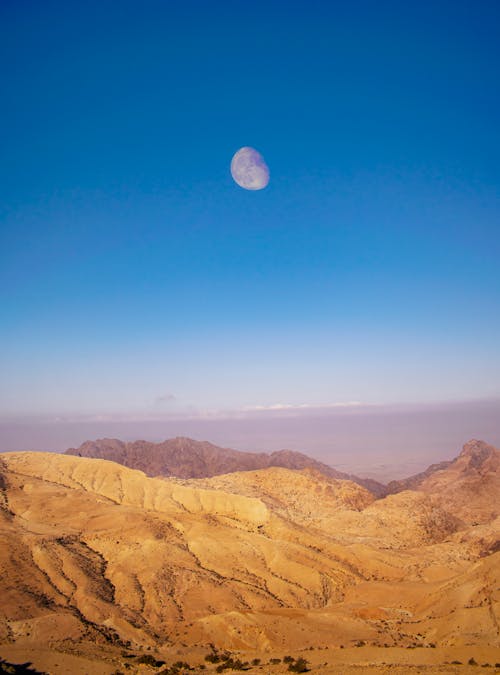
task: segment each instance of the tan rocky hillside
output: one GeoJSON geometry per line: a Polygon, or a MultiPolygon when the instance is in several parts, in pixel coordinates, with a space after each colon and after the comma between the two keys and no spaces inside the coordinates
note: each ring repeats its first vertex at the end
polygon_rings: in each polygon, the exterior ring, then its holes
{"type": "MultiPolygon", "coordinates": [[[[242,661],[261,660],[250,670],[277,673],[288,671],[281,660],[285,654],[306,658],[315,672],[387,672],[397,672],[456,672],[439,670],[446,661],[475,659],[479,664],[495,662],[500,646],[500,554],[494,547],[499,535],[498,518],[475,525],[435,502],[431,493],[408,491],[375,501],[370,493],[354,483],[326,477],[311,470],[299,471],[274,468],[196,480],[149,478],[143,473],[109,461],[48,453],[4,453],[0,458],[0,657],[14,663],[29,660],[48,673],[161,672],[160,660],[169,665],[182,660],[213,673],[218,665],[204,657],[225,651],[242,661]]],[[[481,459],[483,480],[489,466],[481,459]]]]}
{"type": "Polygon", "coordinates": [[[473,440],[464,445],[462,452],[455,460],[434,465],[425,472],[405,481],[394,481],[388,485],[389,492],[397,492],[408,487],[425,493],[431,497],[432,501],[467,523],[474,524],[488,522],[500,515],[500,451],[483,441],[473,440]]]}
{"type": "Polygon", "coordinates": [[[406,548],[422,543],[435,543],[460,529],[461,521],[437,506],[425,495],[412,492],[406,492],[377,501],[369,491],[352,482],[326,478],[321,473],[310,470],[295,472],[277,468],[264,471],[234,473],[196,481],[185,481],[185,485],[200,486],[260,498],[273,512],[282,516],[291,522],[319,530],[318,536],[322,536],[326,533],[337,541],[352,543],[370,541],[379,548],[406,548]]]}
{"type": "Polygon", "coordinates": [[[341,472],[327,465],[299,452],[284,450],[271,453],[256,453],[239,451],[228,448],[222,448],[206,441],[197,441],[183,436],[156,443],[145,441],[124,442],[117,439],[101,439],[94,441],[87,441],[78,448],[70,448],[65,453],[84,457],[105,459],[116,462],[133,469],[139,469],[149,476],[174,476],[182,478],[200,478],[240,471],[248,471],[268,468],[274,466],[297,470],[309,468],[314,469],[329,477],[353,481],[365,487],[378,497],[386,494],[386,487],[372,479],[366,479],[341,472]]]}

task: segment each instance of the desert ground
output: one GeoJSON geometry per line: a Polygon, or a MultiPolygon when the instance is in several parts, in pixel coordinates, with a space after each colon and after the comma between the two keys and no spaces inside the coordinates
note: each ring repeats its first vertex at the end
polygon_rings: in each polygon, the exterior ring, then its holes
{"type": "Polygon", "coordinates": [[[149,477],[144,473],[107,460],[39,452],[5,453],[0,456],[0,658],[11,664],[31,663],[39,673],[135,673],[226,672],[242,669],[257,673],[300,672],[302,667],[320,673],[455,673],[500,671],[500,536],[500,452],[483,442],[469,442],[453,463],[426,476],[412,488],[379,499],[360,484],[327,476],[313,469],[293,470],[276,467],[196,479],[149,477]]]}

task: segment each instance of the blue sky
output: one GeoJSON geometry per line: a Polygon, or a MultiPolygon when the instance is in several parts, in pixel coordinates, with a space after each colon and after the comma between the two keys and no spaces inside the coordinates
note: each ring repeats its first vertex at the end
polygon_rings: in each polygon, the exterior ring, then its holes
{"type": "Polygon", "coordinates": [[[349,402],[384,404],[500,398],[500,130],[500,9],[497,2],[210,2],[1,2],[0,10],[1,125],[0,130],[0,327],[1,411],[4,416],[119,414],[209,414],[278,404],[320,406],[349,402]],[[258,148],[269,166],[272,180],[265,190],[250,193],[235,185],[228,170],[233,153],[244,144],[258,148]]]}

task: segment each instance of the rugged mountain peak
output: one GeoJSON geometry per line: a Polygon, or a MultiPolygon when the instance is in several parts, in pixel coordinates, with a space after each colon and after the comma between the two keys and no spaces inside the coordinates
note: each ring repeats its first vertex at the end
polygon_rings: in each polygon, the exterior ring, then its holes
{"type": "Polygon", "coordinates": [[[444,481],[449,482],[461,476],[491,473],[496,473],[500,471],[500,451],[483,441],[473,439],[466,443],[458,456],[454,459],[433,464],[424,471],[420,473],[401,480],[391,481],[387,487],[390,494],[410,489],[415,490],[425,489],[427,485],[433,485],[439,479],[440,484],[444,481]]]}
{"type": "Polygon", "coordinates": [[[65,454],[79,454],[82,456],[88,456],[90,453],[104,451],[112,451],[116,452],[125,450],[126,446],[124,442],[114,438],[105,438],[101,439],[98,439],[94,441],[89,440],[84,442],[78,449],[70,448],[65,454]]]}
{"type": "Polygon", "coordinates": [[[371,479],[364,479],[341,472],[300,452],[288,450],[283,450],[271,453],[253,453],[218,447],[207,441],[199,441],[184,437],[177,437],[158,443],[145,441],[123,442],[116,439],[104,439],[93,441],[87,441],[78,448],[70,448],[66,454],[92,458],[107,459],[144,472],[149,476],[173,476],[181,478],[203,478],[240,471],[248,471],[264,469],[274,466],[297,470],[312,468],[331,478],[350,480],[366,488],[378,497],[383,496],[386,492],[385,486],[371,479]]]}
{"type": "Polygon", "coordinates": [[[434,502],[466,523],[475,524],[490,522],[500,514],[500,450],[480,440],[471,440],[464,445],[460,454],[453,460],[431,465],[426,471],[401,481],[393,481],[387,486],[390,493],[398,493],[404,490],[414,490],[427,493],[434,502]]]}
{"type": "Polygon", "coordinates": [[[480,440],[472,440],[464,445],[460,454],[455,461],[456,465],[466,470],[498,470],[500,462],[500,451],[496,449],[492,446],[480,440]]]}

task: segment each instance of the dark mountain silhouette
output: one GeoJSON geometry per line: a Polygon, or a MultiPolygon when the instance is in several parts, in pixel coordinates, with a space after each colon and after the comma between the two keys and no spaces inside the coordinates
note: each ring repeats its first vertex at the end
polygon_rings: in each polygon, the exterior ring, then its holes
{"type": "Polygon", "coordinates": [[[372,479],[365,479],[338,471],[334,468],[296,451],[284,450],[269,453],[253,453],[218,447],[206,441],[198,441],[183,436],[157,443],[140,440],[132,442],[124,442],[117,439],[102,439],[84,442],[79,448],[69,448],[65,454],[104,459],[116,462],[133,469],[139,469],[149,476],[173,476],[183,478],[205,478],[238,471],[246,471],[277,467],[299,470],[307,468],[314,469],[331,478],[350,480],[366,488],[378,497],[383,496],[387,491],[385,486],[372,479]]]}

